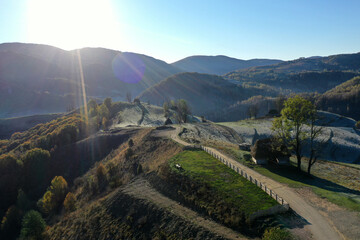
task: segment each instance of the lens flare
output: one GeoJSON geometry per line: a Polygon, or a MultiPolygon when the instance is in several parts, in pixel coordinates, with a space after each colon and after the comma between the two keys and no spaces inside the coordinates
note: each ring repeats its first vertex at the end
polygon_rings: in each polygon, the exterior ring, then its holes
{"type": "Polygon", "coordinates": [[[131,53],[120,53],[114,58],[112,62],[112,66],[113,72],[116,78],[126,83],[132,83],[134,84],[140,82],[143,78],[146,67],[146,66],[141,57],[135,54],[131,53]]]}

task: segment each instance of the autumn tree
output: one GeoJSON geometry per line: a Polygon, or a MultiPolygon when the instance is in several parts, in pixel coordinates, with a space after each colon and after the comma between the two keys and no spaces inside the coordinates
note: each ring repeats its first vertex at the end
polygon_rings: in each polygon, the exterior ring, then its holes
{"type": "Polygon", "coordinates": [[[75,210],[76,209],[75,202],[76,204],[76,199],[74,194],[70,192],[66,195],[66,196],[63,204],[65,209],[67,212],[71,212],[75,210]]]}
{"type": "Polygon", "coordinates": [[[53,179],[50,186],[43,196],[38,202],[39,207],[44,213],[49,214],[55,210],[60,206],[64,199],[67,192],[67,189],[68,185],[65,179],[61,176],[57,176],[53,178],[53,179]]]}
{"type": "Polygon", "coordinates": [[[101,120],[104,117],[108,119],[110,119],[110,111],[105,104],[102,104],[99,109],[99,116],[101,120]]]}
{"type": "MultiPolygon", "coordinates": [[[[311,102],[299,96],[295,96],[286,100],[284,103],[284,107],[281,111],[281,116],[275,119],[274,118],[272,129],[274,132],[276,139],[287,146],[290,150],[294,151],[296,156],[298,169],[301,170],[301,163],[304,153],[304,148],[310,140],[310,159],[309,164],[313,164],[316,159],[315,153],[319,151],[315,144],[315,141],[318,137],[321,131],[315,124],[316,116],[316,108],[311,102]]],[[[310,172],[311,165],[308,170],[310,172]]]]}
{"type": "Polygon", "coordinates": [[[74,125],[76,124],[65,124],[67,125],[63,126],[60,128],[56,137],[56,144],[60,145],[64,145],[68,144],[73,143],[77,140],[78,130],[78,128],[74,125]]]}
{"type": "Polygon", "coordinates": [[[88,109],[89,117],[93,117],[98,115],[98,107],[99,109],[98,105],[94,99],[91,99],[88,103],[88,105],[87,103],[88,109]]]}
{"type": "Polygon", "coordinates": [[[105,98],[103,103],[111,113],[112,107],[112,99],[108,97],[109,98],[105,98]]]}
{"type": "Polygon", "coordinates": [[[66,180],[61,176],[55,176],[51,182],[50,191],[54,193],[56,202],[59,203],[61,203],[64,199],[65,196],[67,192],[68,185],[66,180]]]}

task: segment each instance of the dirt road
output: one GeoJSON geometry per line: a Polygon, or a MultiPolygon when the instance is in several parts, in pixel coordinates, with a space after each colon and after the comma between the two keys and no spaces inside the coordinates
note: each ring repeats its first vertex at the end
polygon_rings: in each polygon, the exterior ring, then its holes
{"type": "MultiPolygon", "coordinates": [[[[249,168],[239,163],[233,159],[221,153],[215,149],[207,147],[210,150],[219,155],[232,164],[239,168],[244,170],[253,177],[265,184],[288,202],[291,208],[309,223],[305,226],[313,235],[313,239],[320,240],[331,240],[344,239],[344,237],[339,235],[337,231],[330,224],[325,217],[324,217],[313,207],[309,204],[300,196],[293,191],[288,187],[256,172],[249,168]]],[[[172,138],[175,141],[181,144],[186,146],[190,144],[180,139],[178,135],[180,129],[176,127],[176,130],[168,131],[168,136],[172,138]]]]}
{"type": "Polygon", "coordinates": [[[136,179],[136,180],[126,185],[124,192],[132,196],[149,201],[153,203],[161,208],[166,209],[172,213],[186,220],[191,222],[195,225],[202,227],[211,232],[228,239],[234,239],[243,240],[248,239],[233,230],[228,228],[209,219],[204,218],[194,211],[181,205],[173,200],[168,198],[157,191],[153,188],[147,180],[143,179],[136,179]]]}

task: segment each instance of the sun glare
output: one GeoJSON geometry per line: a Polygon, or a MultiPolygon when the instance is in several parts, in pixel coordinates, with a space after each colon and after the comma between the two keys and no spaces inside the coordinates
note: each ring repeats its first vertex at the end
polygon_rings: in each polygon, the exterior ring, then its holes
{"type": "Polygon", "coordinates": [[[63,48],[68,50],[78,48],[92,46],[114,46],[114,43],[121,44],[121,29],[118,23],[110,1],[102,0],[103,1],[95,0],[29,0],[27,3],[27,41],[34,42],[45,43],[63,48]]]}

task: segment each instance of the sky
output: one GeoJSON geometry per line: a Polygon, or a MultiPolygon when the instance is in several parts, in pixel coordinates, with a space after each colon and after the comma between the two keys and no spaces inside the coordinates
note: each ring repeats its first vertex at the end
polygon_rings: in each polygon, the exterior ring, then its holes
{"type": "Polygon", "coordinates": [[[247,0],[137,0],[0,0],[0,43],[9,42],[21,42],[46,44],[69,50],[85,47],[101,47],[144,54],[170,63],[192,55],[225,55],[241,59],[266,58],[288,60],[313,56],[326,56],[335,54],[360,52],[360,1],[356,0],[247,0]]]}

